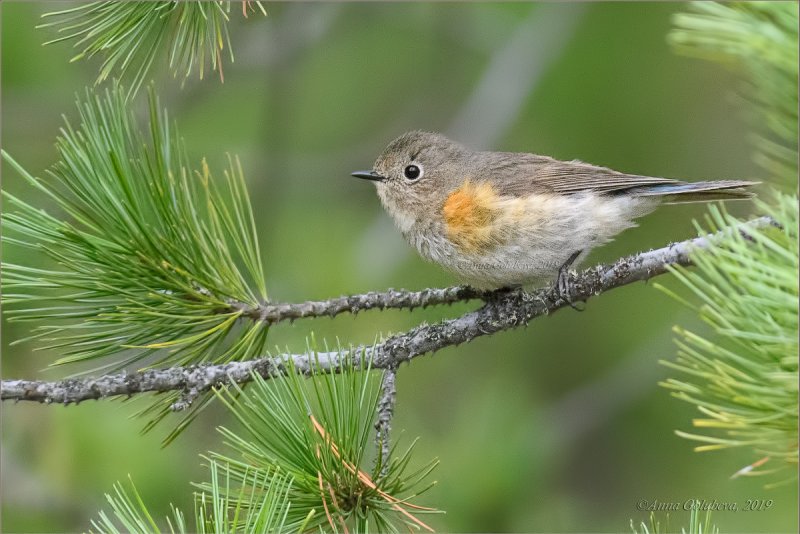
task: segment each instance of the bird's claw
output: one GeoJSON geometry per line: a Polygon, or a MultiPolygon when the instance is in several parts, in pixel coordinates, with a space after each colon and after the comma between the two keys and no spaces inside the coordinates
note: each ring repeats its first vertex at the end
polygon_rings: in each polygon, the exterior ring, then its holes
{"type": "Polygon", "coordinates": [[[571,255],[569,259],[559,268],[558,273],[552,292],[555,300],[561,300],[567,303],[573,309],[577,311],[584,311],[584,308],[579,308],[572,300],[572,295],[574,287],[572,283],[571,273],[569,268],[580,254],[581,250],[571,255]]]}

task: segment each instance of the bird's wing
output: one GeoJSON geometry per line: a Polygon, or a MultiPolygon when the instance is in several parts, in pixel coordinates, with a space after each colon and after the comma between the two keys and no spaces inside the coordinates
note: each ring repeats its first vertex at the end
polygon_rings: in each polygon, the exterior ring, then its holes
{"type": "Polygon", "coordinates": [[[481,173],[496,186],[501,194],[516,196],[527,195],[533,193],[548,193],[573,194],[590,191],[606,195],[646,186],[686,183],[677,180],[655,177],[625,174],[603,167],[596,166],[577,161],[560,161],[549,157],[530,154],[508,153],[490,153],[484,152],[482,160],[486,164],[481,173]]]}

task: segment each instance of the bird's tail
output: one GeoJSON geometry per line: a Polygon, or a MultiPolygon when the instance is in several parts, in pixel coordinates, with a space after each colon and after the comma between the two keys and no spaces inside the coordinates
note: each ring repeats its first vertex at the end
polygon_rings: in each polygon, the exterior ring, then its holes
{"type": "Polygon", "coordinates": [[[754,193],[745,189],[760,183],[751,181],[731,180],[719,180],[721,181],[683,182],[678,182],[666,184],[659,184],[637,188],[634,193],[638,196],[653,196],[664,197],[665,202],[671,204],[698,202],[705,202],[717,200],[729,200],[754,198],[754,193]]]}

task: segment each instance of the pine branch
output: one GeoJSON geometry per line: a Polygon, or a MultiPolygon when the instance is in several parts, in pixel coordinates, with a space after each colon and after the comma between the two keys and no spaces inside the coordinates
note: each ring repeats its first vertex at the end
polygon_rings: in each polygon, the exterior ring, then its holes
{"type": "Polygon", "coordinates": [[[366,470],[367,450],[376,412],[381,410],[386,381],[381,372],[371,372],[365,361],[358,365],[342,359],[338,374],[320,373],[314,360],[304,372],[287,365],[285,376],[267,382],[256,375],[246,390],[236,386],[218,391],[216,397],[238,423],[236,431],[223,427],[217,427],[226,445],[225,451],[211,451],[201,456],[211,477],[194,484],[194,514],[171,506],[172,515],[159,522],[132,483],[129,489],[118,483],[106,497],[110,507],[100,512],[90,531],[104,534],[166,532],[226,533],[365,532],[398,533],[408,531],[407,526],[431,530],[417,515],[439,512],[414,502],[436,483],[427,479],[439,462],[411,462],[416,440],[403,451],[393,446],[391,460],[388,456],[370,470],[366,470]]]}
{"type": "MultiPolygon", "coordinates": [[[[2,149],[0,155],[15,169],[27,184],[51,201],[52,214],[3,190],[10,209],[2,213],[3,241],[22,248],[21,264],[2,263],[3,304],[9,321],[38,321],[28,338],[40,340],[44,348],[59,349],[61,357],[55,365],[99,359],[104,372],[116,372],[146,358],[152,367],[181,366],[203,363],[219,364],[262,356],[266,351],[268,325],[260,321],[242,325],[241,312],[229,309],[231,301],[254,307],[267,300],[257,229],[241,166],[236,158],[229,157],[229,168],[216,179],[204,160],[198,168],[191,166],[176,128],[170,123],[153,90],[149,91],[149,125],[140,125],[122,87],[116,83],[99,94],[89,90],[78,101],[80,123],[75,128],[67,121],[56,144],[60,157],[43,178],[34,177],[2,149]],[[114,364],[105,358],[116,356],[114,364]]],[[[169,406],[179,400],[188,407],[194,396],[162,396],[141,413],[149,417],[148,430],[170,412],[169,406]]],[[[204,404],[196,402],[177,428],[184,428],[204,404]]]]}
{"type": "MultiPolygon", "coordinates": [[[[535,318],[554,312],[570,304],[567,300],[555,298],[548,287],[531,292],[502,290],[493,292],[482,307],[454,319],[445,320],[432,325],[423,324],[403,333],[392,336],[373,346],[360,346],[344,350],[309,354],[288,354],[215,365],[200,365],[106,375],[95,378],[76,378],[53,382],[18,380],[3,380],[0,398],[7,400],[71,404],[86,400],[151,392],[183,391],[199,393],[229,382],[244,383],[251,381],[254,373],[266,379],[286,374],[290,363],[303,374],[311,374],[313,359],[319,359],[317,369],[327,372],[338,372],[343,361],[351,355],[356,362],[369,361],[372,368],[389,369],[422,355],[467,342],[479,337],[523,326],[535,318]]],[[[623,258],[610,265],[599,265],[572,275],[570,301],[585,300],[609,290],[664,274],[672,265],[690,266],[692,250],[708,248],[726,237],[727,232],[718,232],[623,258]]],[[[738,227],[742,235],[747,235],[747,229],[776,225],[770,217],[760,217],[738,227]]],[[[182,403],[175,403],[172,409],[184,408],[182,403]]]]}
{"type": "MultiPolygon", "coordinates": [[[[787,467],[794,468],[798,462],[798,357],[798,198],[793,195],[776,195],[769,206],[756,200],[756,207],[771,212],[783,230],[768,229],[748,231],[748,239],[733,235],[722,247],[693,255],[695,268],[691,272],[681,268],[674,269],[674,276],[686,289],[679,295],[666,291],[696,309],[700,318],[713,330],[713,335],[702,335],[676,326],[678,353],[676,360],[660,362],[681,374],[661,382],[677,398],[696,406],[701,415],[691,422],[697,430],[692,432],[675,431],[678,435],[698,442],[695,451],[710,451],[736,447],[752,449],[756,460],[733,475],[764,475],[787,467]],[[761,469],[770,459],[782,460],[761,469]]],[[[721,208],[713,207],[704,227],[714,230],[729,228],[738,222],[721,208]]]]}
{"type": "Polygon", "coordinates": [[[390,456],[391,450],[390,434],[391,430],[391,423],[394,413],[396,401],[396,377],[397,371],[396,367],[390,367],[385,371],[381,387],[382,391],[377,411],[377,420],[374,425],[376,432],[375,437],[376,451],[376,466],[381,466],[379,472],[380,476],[384,476],[388,470],[389,466],[388,460],[390,456]]]}
{"type": "MultiPolygon", "coordinates": [[[[368,470],[365,466],[376,413],[380,407],[383,372],[372,372],[367,361],[354,362],[352,356],[340,360],[337,374],[319,372],[317,360],[313,358],[304,372],[288,364],[285,375],[268,382],[255,374],[246,391],[237,384],[218,391],[216,397],[239,423],[237,433],[223,427],[218,429],[235,455],[213,452],[208,456],[223,466],[233,482],[243,481],[247,473],[278,471],[289,475],[294,480],[287,517],[290,532],[380,532],[395,533],[405,531],[404,525],[431,530],[416,515],[438,511],[412,503],[435,483],[425,481],[438,462],[434,460],[410,467],[416,439],[403,451],[392,448],[392,457],[368,470]],[[306,524],[306,528],[297,528],[300,523],[306,524]]],[[[208,494],[214,489],[212,484],[204,483],[196,486],[208,494]]],[[[307,347],[311,353],[316,348],[313,342],[307,347]]],[[[241,499],[235,499],[232,504],[238,505],[241,499]]],[[[246,506],[237,510],[249,512],[246,506]]]]}
{"type": "Polygon", "coordinates": [[[103,358],[130,349],[119,368],[157,353],[162,360],[154,365],[187,365],[211,360],[213,364],[260,355],[265,351],[267,325],[254,322],[244,334],[236,330],[241,311],[230,309],[230,301],[252,306],[268,300],[255,223],[240,164],[232,157],[222,179],[213,180],[206,162],[193,172],[175,128],[171,126],[153,91],[149,94],[150,116],[148,131],[140,127],[124,99],[122,88],[116,84],[99,96],[89,91],[78,103],[81,121],[77,129],[67,124],[56,144],[62,159],[48,171],[46,179],[33,177],[7,153],[1,155],[28,184],[51,199],[68,217],[64,221],[4,191],[12,209],[3,213],[4,240],[28,250],[23,264],[3,263],[3,303],[13,308],[6,312],[11,320],[42,322],[30,335],[64,351],[57,364],[103,358]],[[35,255],[48,260],[45,268],[32,265],[35,255]]]}
{"type": "Polygon", "coordinates": [[[410,291],[389,289],[383,292],[371,292],[355,295],[343,296],[326,300],[295,303],[264,303],[255,306],[237,302],[230,303],[230,308],[224,311],[241,312],[242,317],[269,324],[287,320],[318,317],[332,317],[344,313],[356,314],[361,311],[373,309],[405,309],[424,308],[432,305],[447,304],[475,299],[489,299],[494,292],[472,288],[468,286],[454,286],[446,288],[425,289],[418,291],[410,291]]]}
{"type": "MultiPolygon", "coordinates": [[[[796,189],[798,168],[798,5],[775,2],[692,2],[685,13],[676,15],[670,40],[681,52],[735,67],[744,80],[740,89],[753,130],[756,163],[769,172],[775,184],[790,194],[760,195],[770,202],[756,201],[756,208],[772,214],[781,226],[782,232],[752,232],[747,240],[735,237],[727,242],[725,248],[695,255],[693,272],[677,268],[674,275],[694,298],[675,297],[697,309],[699,317],[713,329],[713,336],[703,336],[676,326],[678,353],[676,361],[661,362],[684,375],[661,382],[677,398],[695,405],[702,415],[692,421],[698,433],[676,432],[680,436],[700,442],[695,451],[708,451],[734,447],[751,448],[757,460],[732,475],[764,475],[789,467],[795,470],[798,462],[798,359],[798,202],[796,189]],[[782,459],[781,463],[761,468],[770,458],[782,459]]],[[[738,224],[735,218],[713,206],[705,226],[713,230],[738,224]]]]}

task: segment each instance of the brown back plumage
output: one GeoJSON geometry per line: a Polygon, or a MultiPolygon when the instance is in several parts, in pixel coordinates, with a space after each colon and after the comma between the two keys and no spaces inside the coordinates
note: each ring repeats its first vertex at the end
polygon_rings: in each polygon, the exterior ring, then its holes
{"type": "Polygon", "coordinates": [[[614,170],[577,161],[561,161],[549,157],[523,153],[491,152],[476,152],[473,157],[474,165],[480,169],[474,174],[490,182],[503,194],[511,196],[526,196],[532,193],[574,194],[589,191],[601,194],[613,195],[622,193],[640,196],[663,196],[670,203],[746,198],[751,198],[753,194],[743,189],[758,183],[749,181],[733,180],[690,182],[664,178],[621,173],[614,170]]]}

